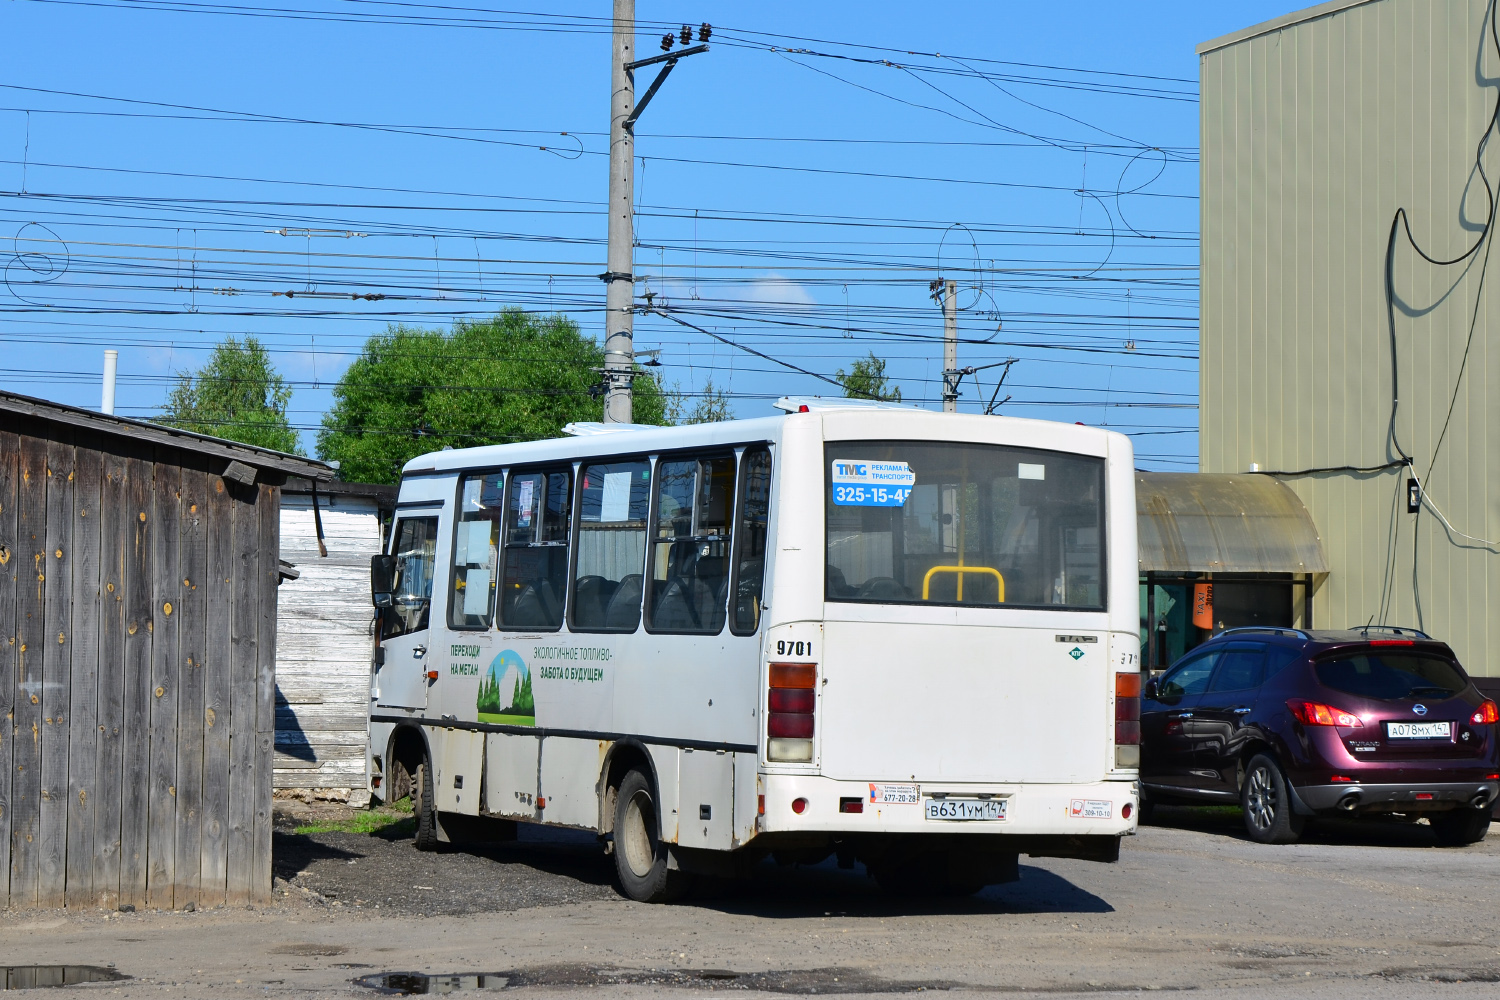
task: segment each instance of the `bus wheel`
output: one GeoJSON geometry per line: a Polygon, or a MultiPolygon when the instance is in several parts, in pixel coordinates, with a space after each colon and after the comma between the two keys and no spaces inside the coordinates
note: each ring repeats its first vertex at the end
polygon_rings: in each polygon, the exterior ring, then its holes
{"type": "Polygon", "coordinates": [[[438,843],[437,826],[432,775],[432,764],[429,751],[424,750],[422,762],[417,768],[412,787],[412,805],[416,824],[415,845],[418,850],[427,851],[435,850],[438,843]]]}
{"type": "Polygon", "coordinates": [[[687,888],[688,876],[684,872],[668,869],[667,847],[660,840],[658,815],[649,778],[640,772],[632,770],[625,775],[618,790],[614,823],[614,856],[621,890],[628,898],[643,902],[668,902],[680,897],[687,888]]]}

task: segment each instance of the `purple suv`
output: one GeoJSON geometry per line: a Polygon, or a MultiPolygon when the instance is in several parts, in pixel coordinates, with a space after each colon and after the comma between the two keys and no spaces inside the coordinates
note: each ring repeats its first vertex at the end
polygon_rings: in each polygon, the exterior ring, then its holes
{"type": "Polygon", "coordinates": [[[1159,802],[1239,802],[1250,837],[1264,843],[1292,843],[1312,816],[1400,815],[1413,820],[1426,816],[1440,843],[1454,847],[1483,839],[1500,786],[1500,712],[1473,684],[1447,645],[1411,629],[1374,627],[1343,632],[1261,628],[1230,629],[1198,647],[1144,687],[1141,713],[1143,813],[1159,802]]]}

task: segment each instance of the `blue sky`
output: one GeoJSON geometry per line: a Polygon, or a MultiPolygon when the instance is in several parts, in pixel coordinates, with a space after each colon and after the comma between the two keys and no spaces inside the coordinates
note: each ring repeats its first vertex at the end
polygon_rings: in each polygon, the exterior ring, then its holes
{"type": "MultiPolygon", "coordinates": [[[[308,448],[337,378],[367,337],[394,321],[436,326],[510,306],[570,313],[591,335],[601,330],[609,76],[608,2],[554,4],[528,15],[472,0],[466,6],[299,0],[258,7],[128,0],[18,0],[0,8],[9,53],[0,77],[0,304],[0,388],[96,407],[103,349],[120,348],[119,412],[143,417],[159,409],[175,372],[197,365],[225,334],[257,334],[296,387],[292,416],[308,448]]],[[[941,314],[927,287],[939,275],[960,281],[960,364],[981,366],[1015,356],[1002,413],[1115,426],[1134,435],[1141,466],[1185,471],[1197,467],[1197,42],[1287,12],[1284,3],[841,4],[638,2],[640,54],[654,53],[665,24],[714,24],[712,51],[682,62],[637,127],[637,284],[681,320],[825,376],[874,350],[912,403],[939,405],[941,314]]],[[[637,319],[637,348],[659,348],[668,385],[730,389],[738,416],[766,414],[775,395],[837,390],[660,316],[637,319]]],[[[994,368],[965,383],[963,409],[979,409],[994,390],[994,368]]]]}

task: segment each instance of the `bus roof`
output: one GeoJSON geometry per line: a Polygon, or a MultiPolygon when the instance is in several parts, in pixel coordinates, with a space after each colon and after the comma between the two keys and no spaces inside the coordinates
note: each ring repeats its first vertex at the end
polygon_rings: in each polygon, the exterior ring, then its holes
{"type": "Polygon", "coordinates": [[[1039,446],[1104,455],[1106,438],[1119,437],[1128,447],[1128,440],[1109,430],[1022,418],[941,413],[897,404],[870,405],[867,401],[822,400],[817,397],[786,397],[787,412],[775,416],[680,426],[570,424],[571,436],[526,442],[430,452],[412,459],[403,467],[403,476],[418,475],[625,454],[644,454],[683,449],[778,441],[787,420],[814,414],[841,417],[840,424],[857,415],[868,418],[896,417],[921,424],[957,422],[969,425],[961,436],[967,438],[981,427],[980,440],[1003,428],[1014,434],[1024,426],[1048,440],[1039,446]]]}

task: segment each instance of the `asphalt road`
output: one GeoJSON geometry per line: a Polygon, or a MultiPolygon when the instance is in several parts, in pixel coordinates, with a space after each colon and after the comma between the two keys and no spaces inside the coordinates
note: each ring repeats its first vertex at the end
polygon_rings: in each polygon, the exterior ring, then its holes
{"type": "Polygon", "coordinates": [[[499,973],[486,984],[529,1000],[557,997],[683,998],[732,993],[875,995],[941,989],[994,993],[1043,992],[1061,996],[1183,988],[1225,997],[1500,997],[1500,836],[1466,849],[1436,849],[1424,827],[1331,826],[1292,847],[1268,847],[1245,841],[1233,817],[1204,811],[1164,810],[1158,824],[1129,839],[1118,865],[1023,858],[1022,880],[966,899],[916,905],[886,897],[856,868],[779,869],[767,863],[751,883],[709,891],[675,906],[647,906],[623,900],[612,888],[610,863],[585,836],[537,837],[475,851],[420,855],[408,841],[351,835],[277,836],[277,903],[267,906],[186,913],[0,913],[0,956],[9,963],[113,964],[128,980],[54,989],[37,997],[375,997],[386,973],[499,973]]]}

